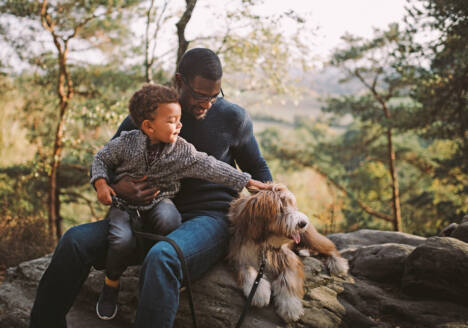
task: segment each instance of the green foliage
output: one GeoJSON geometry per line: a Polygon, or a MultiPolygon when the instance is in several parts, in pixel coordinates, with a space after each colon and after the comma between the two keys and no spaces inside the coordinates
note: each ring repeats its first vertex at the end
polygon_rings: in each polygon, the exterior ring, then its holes
{"type": "MultiPolygon", "coordinates": [[[[421,105],[416,113],[420,119],[409,121],[405,127],[409,129],[418,129],[427,139],[434,139],[452,141],[455,151],[453,155],[443,161],[437,175],[441,178],[444,177],[465,185],[468,178],[468,97],[467,93],[468,83],[468,43],[466,39],[468,32],[468,8],[465,1],[457,0],[439,1],[431,0],[424,0],[417,3],[422,9],[414,5],[409,11],[407,22],[409,35],[417,30],[425,30],[437,35],[423,44],[418,55],[430,62],[430,67],[421,69],[417,79],[417,84],[412,90],[412,95],[421,105]]],[[[468,187],[465,187],[464,194],[468,193],[468,187]]]]}
{"type": "Polygon", "coordinates": [[[12,217],[17,216],[22,216],[27,217],[31,216],[40,217],[45,215],[46,211],[47,179],[44,169],[41,165],[34,162],[31,162],[26,164],[16,165],[0,169],[0,204],[2,205],[3,215],[12,217]]]}
{"type": "MultiPolygon", "coordinates": [[[[361,228],[388,229],[392,228],[388,222],[377,220],[362,208],[361,204],[365,204],[377,211],[385,213],[390,212],[391,192],[385,150],[385,141],[375,125],[355,122],[339,133],[327,127],[326,121],[313,121],[302,118],[296,118],[297,129],[290,133],[274,129],[268,129],[262,132],[259,137],[265,156],[269,162],[278,161],[276,171],[281,176],[286,175],[289,182],[291,172],[311,168],[324,178],[324,183],[329,185],[329,193],[338,193],[333,202],[342,204],[334,211],[344,218],[335,223],[335,231],[348,231],[361,228]],[[348,190],[349,194],[343,193],[340,188],[348,190]]],[[[396,156],[399,160],[399,174],[401,203],[404,231],[421,235],[434,235],[449,223],[461,217],[468,209],[465,199],[458,196],[463,185],[445,185],[431,174],[436,169],[439,157],[451,157],[450,144],[429,144],[413,133],[399,134],[395,139],[396,156]]],[[[320,209],[315,208],[308,211],[309,216],[316,217],[320,215],[320,209]]],[[[298,180],[292,185],[292,189],[301,184],[298,180]]],[[[314,198],[310,197],[308,202],[315,202],[314,198]]]]}

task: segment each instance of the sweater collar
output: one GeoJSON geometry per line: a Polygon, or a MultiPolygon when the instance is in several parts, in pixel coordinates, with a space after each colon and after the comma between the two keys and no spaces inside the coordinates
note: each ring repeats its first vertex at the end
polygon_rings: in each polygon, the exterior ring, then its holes
{"type": "MultiPolygon", "coordinates": [[[[143,149],[143,151],[147,151],[147,146],[149,142],[149,138],[145,135],[143,131],[139,130],[137,130],[138,132],[137,136],[139,145],[142,145],[143,149]]],[[[161,150],[160,151],[159,157],[162,157],[171,152],[174,148],[177,141],[173,143],[162,143],[163,145],[161,150]]]]}

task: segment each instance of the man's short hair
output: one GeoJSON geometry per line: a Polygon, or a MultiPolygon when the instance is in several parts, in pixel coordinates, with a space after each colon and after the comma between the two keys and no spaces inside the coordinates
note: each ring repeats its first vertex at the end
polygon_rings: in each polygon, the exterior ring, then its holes
{"type": "Polygon", "coordinates": [[[222,77],[222,66],[219,57],[212,50],[205,48],[195,48],[188,51],[184,54],[180,60],[178,65],[177,72],[184,76],[187,80],[191,80],[197,76],[200,76],[206,79],[213,81],[219,81],[222,77]]]}
{"type": "Polygon", "coordinates": [[[129,110],[130,116],[134,124],[139,128],[144,120],[150,120],[154,119],[153,115],[157,109],[159,104],[172,103],[178,102],[178,93],[175,89],[156,84],[144,84],[141,89],[135,92],[131,98],[129,104],[129,110]]]}

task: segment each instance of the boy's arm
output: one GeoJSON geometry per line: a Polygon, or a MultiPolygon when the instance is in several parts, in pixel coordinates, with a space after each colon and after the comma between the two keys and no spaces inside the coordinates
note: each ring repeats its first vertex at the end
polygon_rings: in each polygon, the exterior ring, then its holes
{"type": "Polygon", "coordinates": [[[121,156],[123,148],[125,142],[121,138],[117,138],[108,142],[94,157],[91,169],[92,174],[90,183],[94,186],[94,183],[99,179],[104,179],[110,185],[110,180],[109,174],[115,170],[118,166],[121,161],[121,156]]]}
{"type": "MultiPolygon", "coordinates": [[[[113,140],[120,136],[122,132],[127,131],[135,130],[137,128],[136,127],[130,117],[131,116],[128,116],[123,120],[114,136],[110,139],[113,140]]],[[[90,168],[90,176],[92,177],[94,173],[93,172],[93,164],[90,168]]],[[[108,172],[108,173],[110,176],[110,181],[112,181],[113,173],[115,172],[108,172]]]]}
{"type": "Polygon", "coordinates": [[[116,195],[113,189],[109,186],[104,178],[98,178],[95,182],[94,184],[97,192],[97,197],[100,202],[105,205],[111,205],[112,203],[112,196],[116,195]]]}
{"type": "MultiPolygon", "coordinates": [[[[118,196],[135,204],[145,204],[153,200],[159,192],[158,187],[145,181],[146,177],[136,179],[128,176],[124,176],[117,182],[111,185],[111,186],[118,196]]],[[[116,133],[111,140],[115,139],[120,136],[122,132],[129,131],[137,129],[130,117],[128,115],[120,125],[116,133]]],[[[114,177],[115,173],[112,171],[108,171],[109,181],[114,181],[114,177]]],[[[93,170],[91,166],[91,177],[93,174],[93,170]]]]}
{"type": "Polygon", "coordinates": [[[251,175],[247,173],[239,171],[230,165],[216,159],[212,156],[207,155],[206,153],[197,151],[193,145],[180,138],[182,140],[179,140],[182,156],[186,164],[181,173],[182,177],[184,178],[188,177],[206,180],[214,183],[226,185],[233,188],[237,191],[241,191],[251,180],[251,175]]]}

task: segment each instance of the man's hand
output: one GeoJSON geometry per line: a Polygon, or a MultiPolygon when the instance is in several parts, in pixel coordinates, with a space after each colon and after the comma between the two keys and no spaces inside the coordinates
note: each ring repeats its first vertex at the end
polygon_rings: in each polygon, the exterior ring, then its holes
{"type": "Polygon", "coordinates": [[[99,201],[100,202],[105,205],[111,205],[112,203],[112,196],[116,195],[114,191],[107,183],[105,179],[101,178],[101,179],[96,180],[94,184],[96,188],[97,192],[97,197],[99,201]]]}
{"type": "Polygon", "coordinates": [[[273,189],[271,184],[267,184],[257,180],[251,179],[250,179],[247,184],[246,187],[247,188],[249,192],[254,193],[264,189],[269,190],[273,189]]]}
{"type": "Polygon", "coordinates": [[[131,203],[136,205],[143,204],[148,204],[159,194],[160,190],[147,181],[147,176],[138,179],[132,178],[128,176],[125,176],[112,186],[119,197],[131,203]]]}

